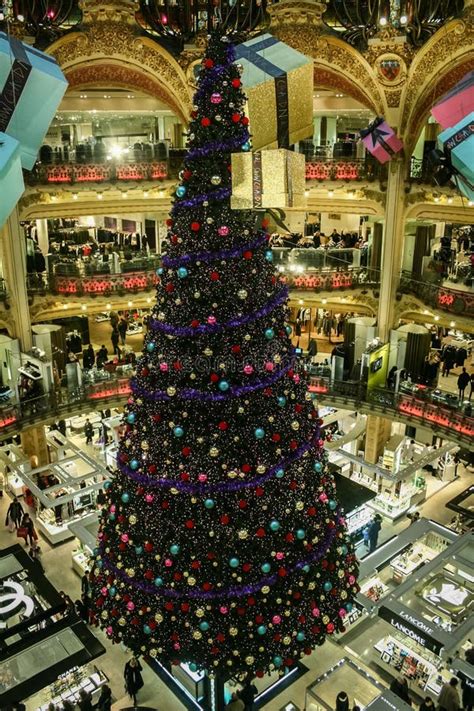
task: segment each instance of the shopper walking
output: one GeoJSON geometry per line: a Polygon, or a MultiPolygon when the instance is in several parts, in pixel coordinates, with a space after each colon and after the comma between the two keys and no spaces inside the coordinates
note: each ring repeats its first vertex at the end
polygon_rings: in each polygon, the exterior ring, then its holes
{"type": "Polygon", "coordinates": [[[80,711],[93,711],[92,698],[91,694],[82,688],[79,693],[78,707],[80,711]]]}
{"type": "Polygon", "coordinates": [[[36,542],[38,538],[33,522],[28,513],[25,513],[22,519],[20,528],[17,529],[17,537],[23,537],[26,543],[30,545],[33,549],[36,545],[36,542]]]}
{"type": "Polygon", "coordinates": [[[118,325],[117,329],[119,333],[122,346],[123,345],[125,345],[126,340],[126,336],[128,325],[128,324],[127,320],[123,317],[121,317],[119,322],[118,325]]]}
{"type": "Polygon", "coordinates": [[[407,679],[403,676],[399,676],[398,678],[393,680],[390,686],[390,691],[396,695],[404,701],[411,706],[411,701],[409,695],[407,679]]]}
{"type": "Polygon", "coordinates": [[[470,402],[474,391],[474,370],[470,375],[470,387],[469,400],[470,402]]]}
{"type": "Polygon", "coordinates": [[[378,542],[378,538],[381,528],[381,518],[377,513],[369,525],[369,529],[368,533],[369,539],[369,553],[372,553],[376,549],[378,542]]]}
{"type": "Polygon", "coordinates": [[[419,708],[419,711],[433,711],[435,710],[435,706],[433,700],[429,697],[425,697],[419,708]]]}
{"type": "Polygon", "coordinates": [[[349,706],[349,699],[347,693],[344,691],[340,691],[336,698],[336,704],[335,711],[350,711],[349,706]]]}
{"type": "MultiPolygon", "coordinates": [[[[465,367],[463,366],[462,371],[457,380],[457,384],[459,391],[459,399],[462,404],[464,399],[464,395],[467,385],[471,383],[471,376],[467,372],[465,367]]],[[[471,390],[472,392],[472,387],[471,390]]]]}
{"type": "Polygon", "coordinates": [[[139,662],[134,656],[125,664],[124,673],[125,687],[127,692],[133,701],[134,705],[137,705],[137,696],[138,692],[144,685],[143,679],[141,674],[142,670],[142,667],[139,662]]]}
{"type": "Polygon", "coordinates": [[[460,707],[460,699],[457,687],[459,682],[457,678],[452,677],[450,681],[445,683],[442,688],[438,698],[438,711],[459,711],[460,707]]]}
{"type": "Polygon", "coordinates": [[[83,351],[83,369],[89,370],[93,368],[95,363],[95,353],[92,344],[89,344],[88,348],[83,351]]]}
{"type": "Polygon", "coordinates": [[[108,356],[108,351],[105,345],[103,343],[97,354],[96,361],[96,365],[98,369],[102,369],[104,366],[105,362],[107,362],[108,356]]]}
{"type": "Polygon", "coordinates": [[[113,329],[112,332],[111,336],[111,340],[113,348],[113,351],[114,355],[120,355],[119,343],[119,339],[120,337],[118,329],[113,329]]]}
{"type": "Polygon", "coordinates": [[[93,426],[88,418],[86,421],[84,431],[86,439],[86,445],[88,445],[92,444],[94,432],[93,426]]]}
{"type": "Polygon", "coordinates": [[[99,711],[111,711],[112,701],[112,693],[110,687],[105,683],[101,688],[101,692],[97,703],[96,708],[99,711]]]}
{"type": "Polygon", "coordinates": [[[6,515],[5,525],[9,527],[10,532],[13,532],[14,529],[19,527],[24,512],[21,504],[15,495],[12,502],[11,502],[6,515]]]}
{"type": "Polygon", "coordinates": [[[239,693],[240,699],[244,702],[245,711],[253,711],[254,707],[254,700],[258,693],[257,687],[252,683],[249,677],[245,682],[243,687],[239,693]]]}

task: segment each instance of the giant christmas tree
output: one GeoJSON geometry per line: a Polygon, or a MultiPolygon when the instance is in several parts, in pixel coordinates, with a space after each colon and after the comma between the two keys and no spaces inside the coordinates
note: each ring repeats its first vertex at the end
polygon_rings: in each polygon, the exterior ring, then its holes
{"type": "Polygon", "coordinates": [[[116,473],[108,490],[108,506],[103,510],[93,573],[93,605],[108,636],[136,651],[170,662],[186,661],[197,667],[228,676],[241,671],[259,675],[276,667],[282,671],[342,627],[357,588],[357,567],[320,440],[318,417],[294,358],[286,312],[287,290],[273,269],[265,226],[255,213],[230,210],[231,152],[250,149],[239,69],[233,62],[233,48],[225,37],[212,36],[202,66],[189,130],[188,151],[169,224],[168,242],[154,308],[125,415],[126,431],[121,443],[116,473]]]}

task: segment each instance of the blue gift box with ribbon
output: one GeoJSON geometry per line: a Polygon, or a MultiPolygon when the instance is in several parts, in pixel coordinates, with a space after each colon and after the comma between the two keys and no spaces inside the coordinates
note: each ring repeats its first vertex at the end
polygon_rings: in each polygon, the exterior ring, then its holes
{"type": "Polygon", "coordinates": [[[450,161],[454,169],[458,173],[469,183],[474,184],[474,113],[473,111],[454,126],[445,130],[438,135],[438,145],[445,155],[450,161]]]}
{"type": "Polygon", "coordinates": [[[0,227],[4,224],[24,191],[24,186],[20,155],[20,149],[19,142],[15,139],[8,135],[0,132],[0,227]]]}
{"type": "Polygon", "coordinates": [[[455,174],[452,179],[456,186],[463,196],[467,198],[470,202],[474,202],[474,185],[458,174],[455,174]]]}
{"type": "Polygon", "coordinates": [[[288,46],[271,35],[267,33],[236,46],[236,62],[242,66],[242,85],[247,97],[247,105],[246,112],[249,118],[253,149],[258,150],[262,148],[285,148],[313,134],[313,60],[288,46]]]}
{"type": "Polygon", "coordinates": [[[8,134],[19,141],[22,166],[26,169],[33,168],[39,149],[67,87],[67,81],[54,58],[0,32],[0,131],[8,134]]]}

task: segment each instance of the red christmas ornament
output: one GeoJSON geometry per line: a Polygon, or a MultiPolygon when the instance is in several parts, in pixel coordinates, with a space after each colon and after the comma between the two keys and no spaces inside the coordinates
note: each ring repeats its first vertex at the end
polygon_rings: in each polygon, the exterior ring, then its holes
{"type": "Polygon", "coordinates": [[[192,569],[199,569],[201,564],[200,565],[200,561],[195,560],[197,561],[192,561],[191,566],[192,569]]]}
{"type": "Polygon", "coordinates": [[[252,567],[250,563],[244,563],[242,566],[243,573],[244,572],[248,572],[250,571],[252,567]]]}
{"type": "Polygon", "coordinates": [[[180,361],[178,360],[173,363],[173,366],[174,370],[178,371],[182,370],[182,366],[183,367],[180,361]]]}
{"type": "Polygon", "coordinates": [[[260,497],[264,495],[264,489],[261,487],[257,487],[255,490],[255,495],[258,497],[260,497]]]}
{"type": "Polygon", "coordinates": [[[194,525],[194,521],[189,519],[185,523],[186,528],[189,529],[193,529],[195,524],[194,525]]]}
{"type": "Polygon", "coordinates": [[[274,433],[271,438],[273,442],[279,442],[281,439],[281,435],[278,433],[274,433]]]}
{"type": "Polygon", "coordinates": [[[173,603],[171,601],[167,601],[164,606],[167,611],[172,611],[174,606],[173,607],[173,603]]]}
{"type": "Polygon", "coordinates": [[[208,591],[212,589],[213,586],[212,585],[210,582],[205,582],[202,587],[204,591],[208,591]]]}
{"type": "Polygon", "coordinates": [[[182,612],[186,613],[188,612],[190,607],[189,603],[181,603],[181,610],[182,612]]]}
{"type": "Polygon", "coordinates": [[[191,225],[191,230],[195,232],[199,231],[199,230],[201,226],[199,222],[192,222],[191,225]]]}
{"type": "Polygon", "coordinates": [[[203,127],[207,127],[211,125],[211,119],[207,117],[205,117],[201,119],[201,124],[203,127]]]}
{"type": "Polygon", "coordinates": [[[252,251],[248,250],[243,253],[243,255],[244,259],[249,260],[251,259],[253,255],[252,251]]]}
{"type": "Polygon", "coordinates": [[[215,383],[219,381],[219,376],[217,374],[213,373],[210,376],[210,378],[211,382],[215,383]]]}
{"type": "Polygon", "coordinates": [[[208,69],[214,67],[214,61],[210,58],[205,58],[203,61],[204,67],[208,69]]]}
{"type": "Polygon", "coordinates": [[[248,473],[251,471],[251,467],[249,464],[245,463],[244,463],[241,468],[243,473],[248,473]]]}
{"type": "Polygon", "coordinates": [[[141,370],[141,374],[143,377],[147,377],[149,374],[149,369],[145,367],[141,370]]]}
{"type": "Polygon", "coordinates": [[[226,514],[224,514],[220,517],[220,521],[222,525],[227,525],[230,521],[230,516],[226,514]]]}
{"type": "Polygon", "coordinates": [[[214,271],[210,273],[210,279],[213,281],[218,281],[220,278],[220,276],[218,272],[214,271]]]}
{"type": "Polygon", "coordinates": [[[247,116],[243,116],[241,120],[241,124],[247,126],[249,124],[249,120],[247,116]]]}
{"type": "Polygon", "coordinates": [[[218,428],[222,431],[223,431],[227,430],[229,426],[227,422],[226,421],[222,421],[218,424],[218,428]]]}
{"type": "Polygon", "coordinates": [[[232,353],[235,354],[239,354],[241,350],[241,349],[240,345],[233,345],[231,348],[232,353]]]}
{"type": "Polygon", "coordinates": [[[172,283],[168,283],[165,288],[165,290],[169,293],[173,292],[174,290],[174,285],[172,283]]]}
{"type": "Polygon", "coordinates": [[[144,545],[144,550],[148,553],[152,552],[153,550],[153,545],[151,542],[147,541],[144,545]]]}
{"type": "Polygon", "coordinates": [[[191,322],[191,327],[194,328],[198,328],[200,324],[200,323],[197,319],[193,319],[191,322]]]}
{"type": "Polygon", "coordinates": [[[241,119],[241,114],[239,113],[236,113],[232,114],[232,121],[235,123],[239,123],[241,119]]]}
{"type": "Polygon", "coordinates": [[[170,228],[172,227],[174,223],[173,219],[169,218],[168,217],[166,221],[166,225],[169,229],[170,228]]]}
{"type": "Polygon", "coordinates": [[[265,536],[265,529],[262,527],[261,527],[257,529],[256,534],[257,537],[262,538],[265,536]]]}
{"type": "Polygon", "coordinates": [[[265,673],[261,670],[257,670],[256,672],[256,676],[259,678],[263,678],[264,674],[265,673]]]}
{"type": "Polygon", "coordinates": [[[252,607],[253,606],[255,605],[256,601],[254,597],[251,597],[247,598],[247,604],[252,607]]]}
{"type": "Polygon", "coordinates": [[[233,89],[234,88],[239,88],[241,85],[241,80],[237,78],[236,78],[231,81],[233,89]]]}
{"type": "Polygon", "coordinates": [[[182,452],[183,456],[184,456],[188,457],[191,453],[191,448],[186,446],[187,447],[183,447],[182,452]]]}
{"type": "Polygon", "coordinates": [[[314,507],[310,507],[309,509],[308,507],[307,514],[310,516],[315,516],[316,514],[316,508],[314,507]]]}
{"type": "Polygon", "coordinates": [[[183,171],[183,178],[184,180],[188,180],[192,177],[193,173],[189,170],[187,169],[183,171]]]}
{"type": "Polygon", "coordinates": [[[245,500],[240,500],[239,503],[239,508],[243,510],[248,507],[248,502],[245,500]]]}
{"type": "Polygon", "coordinates": [[[169,509],[170,505],[168,501],[167,500],[163,500],[161,504],[161,508],[165,510],[169,509]]]}

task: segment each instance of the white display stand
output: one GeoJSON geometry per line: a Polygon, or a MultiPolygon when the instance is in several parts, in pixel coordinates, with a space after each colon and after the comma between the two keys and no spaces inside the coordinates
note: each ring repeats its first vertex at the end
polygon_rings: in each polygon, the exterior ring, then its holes
{"type": "Polygon", "coordinates": [[[88,556],[82,551],[78,549],[72,550],[72,567],[75,572],[82,578],[82,577],[90,567],[90,556],[88,556]]]}
{"type": "Polygon", "coordinates": [[[70,531],[66,523],[62,525],[47,522],[38,517],[37,516],[35,525],[37,529],[48,541],[53,546],[73,538],[74,536],[70,531]]]}
{"type": "Polygon", "coordinates": [[[7,477],[7,489],[13,496],[19,497],[23,495],[23,488],[24,484],[21,478],[14,474],[9,474],[7,477]]]}

